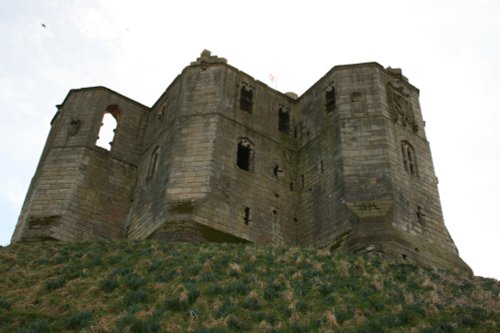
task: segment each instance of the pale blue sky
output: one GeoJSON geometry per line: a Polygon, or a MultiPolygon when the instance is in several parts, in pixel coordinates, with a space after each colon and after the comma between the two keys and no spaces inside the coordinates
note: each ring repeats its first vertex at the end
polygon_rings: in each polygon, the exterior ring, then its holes
{"type": "Polygon", "coordinates": [[[499,253],[500,222],[496,208],[500,207],[500,105],[498,92],[500,85],[500,2],[495,0],[454,1],[450,0],[359,1],[179,1],[59,0],[2,0],[0,4],[0,193],[0,245],[8,244],[27,190],[48,133],[50,120],[70,89],[90,86],[103,85],[147,105],[152,105],[178,73],[206,48],[228,60],[230,64],[269,84],[269,73],[278,77],[278,90],[302,93],[335,65],[373,61],[385,66],[398,67],[421,92],[421,104],[434,160],[446,224],[464,259],[478,275],[500,278],[499,253]]]}

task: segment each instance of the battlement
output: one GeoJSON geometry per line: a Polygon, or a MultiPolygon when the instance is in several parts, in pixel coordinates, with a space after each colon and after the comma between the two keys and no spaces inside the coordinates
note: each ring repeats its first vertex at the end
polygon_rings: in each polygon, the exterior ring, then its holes
{"type": "Polygon", "coordinates": [[[374,251],[418,263],[470,271],[462,260],[444,224],[431,154],[418,99],[419,92],[398,69],[386,68],[375,62],[334,67],[299,97],[292,93],[281,93],[228,64],[226,60],[204,50],[199,58],[184,69],[151,108],[143,105],[104,87],[72,89],[58,109],[36,172],[27,194],[12,242],[50,239],[66,241],[88,239],[159,239],[167,241],[226,242],[250,242],[260,244],[296,244],[358,252],[374,251]],[[112,124],[108,146],[101,142],[108,122],[112,124]]]}

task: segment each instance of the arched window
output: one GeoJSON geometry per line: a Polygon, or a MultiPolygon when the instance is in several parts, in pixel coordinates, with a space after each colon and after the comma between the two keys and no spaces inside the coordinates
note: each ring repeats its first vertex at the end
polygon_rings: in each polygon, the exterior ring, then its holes
{"type": "Polygon", "coordinates": [[[237,150],[237,164],[240,169],[247,171],[252,171],[253,167],[253,157],[254,153],[253,146],[248,139],[241,139],[238,141],[237,150]]]}
{"type": "Polygon", "coordinates": [[[404,166],[406,171],[411,174],[417,174],[416,157],[415,152],[412,146],[406,141],[402,141],[401,144],[404,166]]]}
{"type": "Polygon", "coordinates": [[[119,110],[117,105],[111,105],[107,107],[102,119],[102,121],[98,136],[96,141],[96,145],[109,151],[111,150],[116,132],[116,129],[118,125],[119,110]]]}
{"type": "Polygon", "coordinates": [[[147,182],[151,180],[156,172],[157,168],[158,168],[159,152],[159,146],[157,146],[153,151],[152,155],[151,156],[148,172],[146,179],[147,182]]]}

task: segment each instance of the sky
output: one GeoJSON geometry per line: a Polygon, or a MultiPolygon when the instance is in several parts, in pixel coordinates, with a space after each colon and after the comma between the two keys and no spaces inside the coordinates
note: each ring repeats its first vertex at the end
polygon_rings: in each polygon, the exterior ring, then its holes
{"type": "Polygon", "coordinates": [[[105,86],[148,106],[152,105],[179,73],[205,49],[227,59],[230,64],[283,92],[292,91],[300,95],[335,65],[375,61],[386,67],[401,68],[412,84],[420,89],[420,102],[432,151],[446,225],[463,258],[478,275],[500,279],[500,221],[498,211],[500,203],[500,1],[496,0],[356,0],[344,1],[294,0],[212,1],[42,0],[0,0],[0,245],[8,245],[31,179],[34,173],[48,133],[51,119],[70,89],[93,86],[105,86]],[[270,82],[270,73],[278,79],[276,83],[270,82]]]}

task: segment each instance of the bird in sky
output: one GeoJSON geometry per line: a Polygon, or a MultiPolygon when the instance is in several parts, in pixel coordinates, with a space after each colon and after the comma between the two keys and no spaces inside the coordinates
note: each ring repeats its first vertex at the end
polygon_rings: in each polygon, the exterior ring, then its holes
{"type": "Polygon", "coordinates": [[[43,23],[41,23],[41,26],[44,28],[46,28],[46,25],[43,23]]]}

